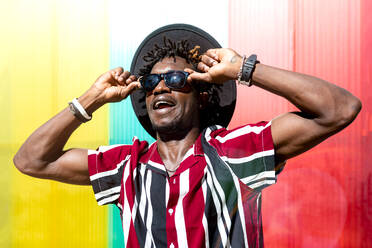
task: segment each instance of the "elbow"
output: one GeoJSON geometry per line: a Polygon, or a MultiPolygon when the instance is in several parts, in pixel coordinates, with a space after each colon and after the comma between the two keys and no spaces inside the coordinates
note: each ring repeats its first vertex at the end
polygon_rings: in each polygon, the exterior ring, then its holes
{"type": "Polygon", "coordinates": [[[357,98],[353,96],[351,100],[349,100],[347,104],[344,107],[341,116],[340,124],[341,122],[342,127],[345,127],[353,122],[362,109],[362,105],[361,101],[357,98]]]}
{"type": "Polygon", "coordinates": [[[31,176],[35,176],[35,169],[32,165],[32,161],[29,159],[24,155],[20,154],[20,152],[18,152],[13,158],[13,162],[15,166],[21,173],[31,176]]]}
{"type": "Polygon", "coordinates": [[[28,164],[26,159],[21,155],[20,155],[18,151],[13,158],[13,163],[17,169],[21,172],[25,174],[27,174],[28,169],[29,171],[27,164],[28,164]]]}
{"type": "Polygon", "coordinates": [[[342,104],[338,105],[336,110],[333,115],[329,115],[334,117],[329,119],[329,123],[330,121],[330,125],[334,127],[336,131],[338,131],[344,128],[353,122],[361,110],[362,109],[362,105],[361,101],[357,98],[353,96],[351,98],[346,101],[342,104]]]}

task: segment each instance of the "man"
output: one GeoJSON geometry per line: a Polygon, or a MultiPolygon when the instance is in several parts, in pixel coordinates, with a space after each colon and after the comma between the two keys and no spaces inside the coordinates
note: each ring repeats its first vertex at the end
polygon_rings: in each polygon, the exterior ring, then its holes
{"type": "Polygon", "coordinates": [[[38,129],[27,139],[14,158],[14,163],[19,170],[32,176],[77,184],[92,184],[99,205],[111,203],[116,204],[121,211],[125,243],[129,247],[263,247],[260,211],[260,190],[276,182],[276,176],[283,167],[285,161],[308,150],[342,129],[353,121],[361,109],[361,102],[347,91],[315,77],[278,69],[259,63],[254,55],[246,59],[230,49],[222,49],[212,37],[200,29],[189,25],[175,24],[158,29],[147,37],[137,50],[132,63],[131,73],[118,68],[109,71],[100,76],[88,91],[70,103],[70,108],[66,108],[38,129]],[[84,149],[62,150],[71,134],[81,123],[90,120],[93,112],[106,103],[121,101],[130,95],[137,116],[144,127],[157,141],[152,144],[134,139],[132,145],[117,145],[99,148],[95,151],[84,149]],[[233,113],[236,95],[235,79],[244,84],[257,86],[285,98],[298,107],[300,112],[282,114],[269,122],[262,122],[229,130],[225,129],[233,113]],[[204,54],[200,57],[198,53],[198,45],[204,54]]]}

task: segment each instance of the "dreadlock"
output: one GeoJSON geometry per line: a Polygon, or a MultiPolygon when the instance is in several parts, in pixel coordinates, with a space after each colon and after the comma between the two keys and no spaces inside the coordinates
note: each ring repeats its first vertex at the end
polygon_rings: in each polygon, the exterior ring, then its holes
{"type": "MultiPolygon", "coordinates": [[[[176,62],[176,56],[180,57],[185,59],[187,63],[192,64],[196,71],[197,65],[201,60],[201,56],[199,53],[200,46],[196,45],[194,48],[190,49],[190,43],[186,40],[181,40],[176,42],[169,39],[164,36],[163,39],[163,43],[162,47],[157,44],[154,45],[153,49],[148,52],[143,58],[144,61],[148,63],[144,67],[139,70],[139,76],[150,74],[151,71],[154,65],[163,59],[170,57],[174,58],[174,62],[176,62]]],[[[200,129],[216,124],[218,113],[215,108],[216,104],[218,107],[219,99],[217,93],[220,89],[219,85],[202,82],[198,82],[193,84],[194,88],[199,92],[208,92],[208,103],[206,107],[200,111],[200,129]]]]}
{"type": "Polygon", "coordinates": [[[169,57],[173,57],[176,63],[176,56],[186,59],[186,62],[193,65],[195,69],[201,60],[201,56],[199,53],[200,46],[196,46],[191,49],[188,40],[182,40],[174,42],[164,36],[163,39],[163,46],[159,46],[158,44],[155,44],[153,50],[149,51],[142,59],[149,64],[140,69],[139,76],[142,76],[150,73],[154,65],[158,62],[165,58],[169,57]]]}

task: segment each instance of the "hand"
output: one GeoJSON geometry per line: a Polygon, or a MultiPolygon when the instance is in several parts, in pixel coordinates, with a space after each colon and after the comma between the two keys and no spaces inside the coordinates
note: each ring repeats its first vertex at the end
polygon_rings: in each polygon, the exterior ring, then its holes
{"type": "Polygon", "coordinates": [[[184,70],[190,73],[189,79],[190,78],[192,82],[193,80],[213,83],[217,83],[221,84],[229,80],[236,80],[242,63],[242,57],[232,49],[222,48],[217,49],[209,49],[204,55],[203,53],[201,61],[198,65],[198,70],[202,71],[202,73],[196,72],[191,69],[186,69],[184,70]]]}
{"type": "Polygon", "coordinates": [[[136,76],[132,75],[128,71],[124,71],[122,67],[118,67],[107,72],[101,75],[87,92],[91,92],[95,97],[97,102],[104,104],[108,102],[118,102],[124,99],[136,89],[140,88],[140,84],[137,80],[136,76]]]}

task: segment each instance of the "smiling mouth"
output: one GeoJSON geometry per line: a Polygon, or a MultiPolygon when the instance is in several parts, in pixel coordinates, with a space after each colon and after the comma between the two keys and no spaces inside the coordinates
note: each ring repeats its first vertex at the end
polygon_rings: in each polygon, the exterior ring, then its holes
{"type": "Polygon", "coordinates": [[[175,104],[171,102],[162,100],[159,101],[157,101],[153,106],[154,111],[155,110],[167,108],[171,108],[171,107],[175,106],[175,104]]]}

